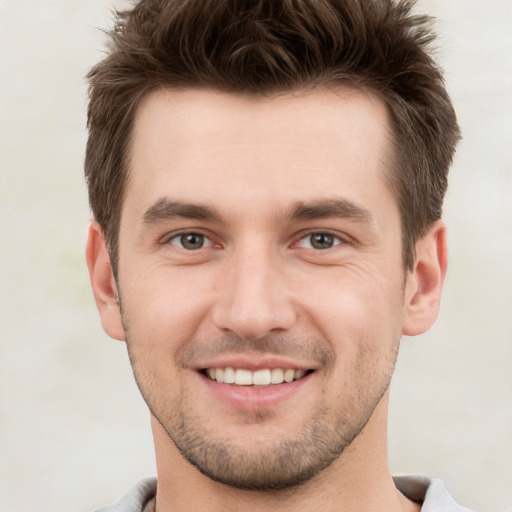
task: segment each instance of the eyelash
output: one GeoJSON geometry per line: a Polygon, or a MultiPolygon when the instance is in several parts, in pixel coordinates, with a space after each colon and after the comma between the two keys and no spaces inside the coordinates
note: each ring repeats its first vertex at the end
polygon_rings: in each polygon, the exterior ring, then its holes
{"type": "Polygon", "coordinates": [[[198,250],[210,247],[214,245],[214,243],[210,237],[203,233],[199,231],[194,231],[183,231],[175,233],[170,236],[165,238],[162,242],[165,244],[169,244],[180,248],[184,250],[191,251],[198,250]],[[184,248],[182,243],[173,243],[173,240],[183,240],[183,236],[184,237],[188,236],[192,236],[201,237],[205,243],[207,241],[207,246],[203,245],[195,249],[187,249],[185,246],[184,248]]]}
{"type": "MultiPolygon", "coordinates": [[[[295,247],[300,247],[311,250],[318,251],[326,251],[348,242],[332,232],[326,231],[311,231],[299,237],[292,245],[295,247]],[[312,247],[311,238],[316,235],[332,238],[333,245],[329,247],[312,247]],[[310,240],[309,247],[302,245],[303,243],[307,243],[308,238],[310,240]]],[[[199,231],[182,231],[173,234],[161,241],[164,244],[169,244],[180,248],[184,250],[192,252],[196,250],[205,249],[213,246],[215,244],[210,237],[199,231]],[[201,246],[194,249],[192,248],[187,248],[183,246],[183,237],[192,236],[201,237],[203,242],[206,242],[206,245],[202,244],[201,246]],[[179,243],[173,243],[173,240],[177,240],[179,243]]]]}
{"type": "Polygon", "coordinates": [[[339,236],[331,232],[327,231],[312,231],[302,235],[294,245],[308,249],[318,251],[326,251],[334,248],[347,242],[339,236]],[[311,245],[311,238],[316,235],[317,236],[322,236],[332,238],[333,244],[331,247],[326,247],[322,248],[316,247],[304,247],[301,243],[305,242],[309,239],[311,245]]]}

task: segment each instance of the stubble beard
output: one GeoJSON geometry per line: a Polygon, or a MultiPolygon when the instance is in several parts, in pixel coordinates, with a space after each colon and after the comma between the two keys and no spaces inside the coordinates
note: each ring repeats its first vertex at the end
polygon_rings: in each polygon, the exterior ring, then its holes
{"type": "MultiPolygon", "coordinates": [[[[188,407],[189,399],[186,392],[182,391],[177,402],[173,404],[165,403],[165,398],[157,397],[152,390],[159,389],[155,382],[148,384],[149,369],[139,367],[142,358],[137,356],[127,334],[126,340],[131,364],[138,387],[152,414],[159,422],[183,457],[187,461],[212,480],[238,489],[266,491],[288,489],[305,483],[313,479],[340,457],[362,431],[389,387],[398,349],[398,343],[386,374],[365,376],[364,380],[379,378],[380,383],[370,394],[368,388],[353,390],[356,398],[334,412],[326,407],[312,411],[309,418],[302,427],[299,435],[257,444],[256,450],[252,440],[243,440],[239,443],[232,439],[218,438],[204,425],[201,419],[188,407]]],[[[265,424],[266,411],[259,411],[252,414],[252,422],[265,424]]],[[[365,382],[369,388],[376,385],[365,382]]]]}
{"type": "MultiPolygon", "coordinates": [[[[247,439],[242,447],[234,441],[213,439],[196,418],[182,411],[177,418],[163,420],[152,411],[184,458],[206,476],[217,482],[240,489],[266,491],[287,489],[304,483],[312,479],[339,457],[342,452],[352,441],[361,430],[362,426],[348,438],[343,437],[345,433],[333,434],[326,426],[326,420],[317,418],[304,428],[300,435],[273,441],[266,444],[260,442],[254,443],[247,439]]],[[[265,413],[260,413],[260,421],[264,421],[265,413]]]]}

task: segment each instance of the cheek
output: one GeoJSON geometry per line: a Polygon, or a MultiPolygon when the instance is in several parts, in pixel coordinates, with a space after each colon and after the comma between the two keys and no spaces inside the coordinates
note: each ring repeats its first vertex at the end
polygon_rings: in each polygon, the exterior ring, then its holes
{"type": "Polygon", "coordinates": [[[308,279],[304,279],[296,295],[309,317],[324,334],[327,339],[337,338],[337,332],[341,336],[346,336],[351,333],[364,343],[364,339],[368,338],[367,343],[376,335],[384,337],[390,332],[397,332],[397,325],[400,321],[402,306],[402,284],[400,279],[393,280],[389,279],[389,273],[379,272],[371,273],[367,270],[352,268],[333,268],[331,272],[315,275],[308,279]]]}
{"type": "Polygon", "coordinates": [[[340,393],[349,388],[358,387],[371,380],[379,383],[384,375],[388,375],[393,368],[401,332],[402,306],[402,284],[400,279],[393,281],[375,278],[369,273],[354,270],[338,269],[327,280],[316,279],[307,296],[307,302],[303,306],[309,322],[324,340],[329,343],[335,357],[334,371],[335,389],[340,393]]]}
{"type": "Polygon", "coordinates": [[[184,396],[179,355],[195,334],[201,315],[201,296],[189,282],[179,281],[179,276],[169,277],[163,272],[125,273],[137,277],[122,285],[123,320],[125,325],[127,345],[135,377],[143,395],[153,411],[160,414],[166,410],[179,410],[178,401],[184,396]]]}
{"type": "Polygon", "coordinates": [[[197,272],[193,274],[189,271],[185,272],[173,271],[160,267],[156,267],[145,272],[126,272],[126,275],[137,276],[127,282],[121,280],[122,288],[121,293],[125,323],[132,343],[142,344],[152,351],[152,357],[167,357],[175,353],[193,337],[198,325],[202,322],[209,308],[209,300],[208,295],[205,291],[205,279],[197,272]]]}

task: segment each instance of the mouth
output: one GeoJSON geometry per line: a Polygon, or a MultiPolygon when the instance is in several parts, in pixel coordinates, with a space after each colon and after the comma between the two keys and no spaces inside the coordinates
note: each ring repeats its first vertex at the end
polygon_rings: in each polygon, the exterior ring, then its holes
{"type": "Polygon", "coordinates": [[[256,387],[262,387],[290,383],[302,379],[315,370],[311,370],[284,368],[260,369],[253,371],[241,368],[225,367],[220,367],[216,368],[205,368],[200,372],[210,379],[219,383],[227,384],[231,384],[235,386],[256,387]]]}

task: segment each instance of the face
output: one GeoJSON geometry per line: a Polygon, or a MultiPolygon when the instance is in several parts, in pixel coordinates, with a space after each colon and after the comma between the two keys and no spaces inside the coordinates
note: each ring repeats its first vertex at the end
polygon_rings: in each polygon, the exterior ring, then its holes
{"type": "Polygon", "coordinates": [[[358,436],[388,389],[403,326],[408,286],[401,259],[401,230],[397,202],[385,181],[389,157],[388,124],[385,106],[375,97],[343,89],[261,99],[200,90],[158,92],[146,98],[136,115],[130,174],[121,215],[118,286],[123,313],[123,327],[135,376],[149,408],[182,455],[208,477],[237,487],[257,489],[284,488],[308,480],[333,463],[358,436]]]}

